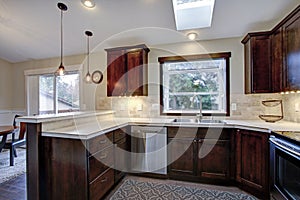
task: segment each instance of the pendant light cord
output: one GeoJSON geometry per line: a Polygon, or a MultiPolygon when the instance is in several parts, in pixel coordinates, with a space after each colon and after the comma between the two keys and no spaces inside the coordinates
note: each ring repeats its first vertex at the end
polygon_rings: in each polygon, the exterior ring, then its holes
{"type": "Polygon", "coordinates": [[[87,38],[87,53],[88,51],[87,56],[87,60],[88,74],[89,72],[89,35],[87,38]]]}
{"type": "Polygon", "coordinates": [[[63,22],[62,24],[63,16],[63,10],[61,10],[61,65],[60,66],[64,65],[62,64],[63,62],[63,22]]]}

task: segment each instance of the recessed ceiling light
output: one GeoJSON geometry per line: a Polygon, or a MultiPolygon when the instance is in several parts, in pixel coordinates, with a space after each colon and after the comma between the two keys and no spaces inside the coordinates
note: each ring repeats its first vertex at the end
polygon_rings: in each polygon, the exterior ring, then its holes
{"type": "Polygon", "coordinates": [[[81,0],[82,4],[86,7],[89,8],[93,8],[95,6],[95,2],[92,0],[81,0]]]}
{"type": "Polygon", "coordinates": [[[193,32],[189,33],[188,32],[187,37],[191,40],[195,40],[197,36],[197,33],[193,32]]]}

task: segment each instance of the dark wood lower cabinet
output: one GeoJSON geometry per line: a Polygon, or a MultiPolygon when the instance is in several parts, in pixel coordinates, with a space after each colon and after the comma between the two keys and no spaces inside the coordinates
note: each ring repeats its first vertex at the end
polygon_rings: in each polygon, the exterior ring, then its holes
{"type": "Polygon", "coordinates": [[[265,199],[269,199],[270,197],[269,178],[270,180],[269,171],[269,145],[268,141],[269,135],[268,133],[263,133],[254,131],[244,130],[237,130],[236,135],[236,180],[242,189],[251,193],[260,198],[265,199]]]}
{"type": "Polygon", "coordinates": [[[196,151],[196,147],[197,147],[194,141],[194,138],[178,139],[169,138],[168,141],[169,146],[168,147],[168,158],[169,162],[167,163],[171,163],[168,167],[168,173],[170,177],[175,177],[194,176],[196,171],[195,168],[194,160],[194,156],[196,151]]]}
{"type": "Polygon", "coordinates": [[[261,132],[244,130],[222,129],[224,130],[209,128],[211,129],[199,128],[194,135],[195,129],[168,127],[169,138],[168,157],[169,161],[168,172],[170,178],[191,181],[221,184],[231,185],[235,185],[248,192],[262,199],[269,199],[269,146],[268,142],[269,134],[261,132]]]}
{"type": "Polygon", "coordinates": [[[224,183],[230,179],[230,168],[231,164],[230,160],[231,156],[230,146],[230,133],[231,129],[227,129],[221,130],[216,128],[215,130],[204,128],[199,128],[196,132],[195,137],[184,138],[185,134],[190,136],[194,134],[187,132],[191,131],[190,128],[182,128],[178,129],[169,127],[170,136],[168,140],[169,144],[168,151],[168,160],[170,164],[168,168],[169,177],[176,179],[198,181],[203,181],[213,183],[222,182],[223,180],[224,183]],[[184,134],[175,136],[174,132],[178,131],[178,134],[184,134]],[[218,137],[222,139],[211,139],[218,137]],[[209,137],[205,135],[209,133],[209,137]],[[203,139],[208,138],[210,139],[203,139]]]}
{"type": "Polygon", "coordinates": [[[124,173],[120,171],[115,172],[114,166],[117,165],[119,169],[126,164],[127,160],[124,154],[120,154],[116,155],[115,151],[116,147],[123,149],[128,149],[126,134],[121,133],[117,130],[98,136],[88,140],[72,139],[49,137],[42,137],[40,138],[43,149],[40,153],[39,161],[40,163],[39,172],[40,176],[39,185],[40,188],[39,199],[70,199],[79,200],[86,199],[95,200],[102,199],[114,185],[118,181],[124,176],[124,173]]]}
{"type": "MultiPolygon", "coordinates": [[[[125,171],[130,171],[129,161],[125,154],[130,148],[130,144],[129,135],[126,135],[127,129],[120,130],[120,129],[87,140],[47,137],[40,136],[41,125],[36,125],[28,124],[27,129],[30,133],[27,141],[28,151],[28,155],[27,159],[34,158],[27,161],[28,173],[27,175],[28,199],[44,199],[48,200],[57,199],[102,199],[118,181],[125,175],[125,171]],[[125,150],[120,152],[116,149],[125,150]],[[116,165],[117,170],[113,169],[116,165]]],[[[269,146],[268,142],[269,134],[256,131],[213,128],[198,128],[168,127],[168,178],[175,179],[222,184],[233,184],[238,186],[242,189],[262,199],[269,199],[269,146]]]]}
{"type": "Polygon", "coordinates": [[[198,166],[198,172],[199,172],[198,176],[216,180],[229,180],[230,178],[230,140],[220,140],[210,139],[206,139],[198,143],[198,147],[199,151],[197,156],[198,166]]]}
{"type": "Polygon", "coordinates": [[[92,200],[98,200],[102,198],[112,187],[114,184],[114,169],[108,168],[101,176],[97,177],[94,181],[90,183],[89,188],[89,194],[90,192],[89,199],[92,200]]]}
{"type": "Polygon", "coordinates": [[[115,183],[117,183],[125,176],[125,172],[129,171],[128,170],[129,159],[128,156],[128,144],[129,142],[127,137],[123,137],[123,138],[117,141],[116,140],[115,149],[115,183]]]}

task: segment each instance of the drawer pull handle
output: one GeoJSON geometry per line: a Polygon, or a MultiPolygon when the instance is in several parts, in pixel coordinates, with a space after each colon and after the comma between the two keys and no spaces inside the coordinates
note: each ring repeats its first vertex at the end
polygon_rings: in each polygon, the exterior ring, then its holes
{"type": "Polygon", "coordinates": [[[102,183],[107,182],[108,178],[107,180],[107,177],[106,177],[100,181],[102,183]]]}
{"type": "Polygon", "coordinates": [[[107,154],[105,152],[101,157],[100,155],[100,159],[104,159],[107,158],[107,154]]]}
{"type": "Polygon", "coordinates": [[[100,140],[99,143],[101,144],[105,144],[107,141],[105,138],[104,140],[100,140]]]}

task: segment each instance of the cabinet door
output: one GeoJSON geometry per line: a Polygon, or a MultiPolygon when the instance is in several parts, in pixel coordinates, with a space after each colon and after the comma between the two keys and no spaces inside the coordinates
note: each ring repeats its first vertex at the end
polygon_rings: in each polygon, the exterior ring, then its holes
{"type": "Polygon", "coordinates": [[[284,24],[284,44],[286,51],[285,50],[286,74],[286,86],[285,90],[300,90],[300,12],[299,12],[284,24]]]}
{"type": "Polygon", "coordinates": [[[143,89],[145,81],[145,78],[147,81],[147,77],[145,77],[147,70],[147,64],[144,64],[144,60],[143,58],[144,50],[140,49],[136,51],[129,51],[127,54],[127,95],[145,95],[147,94],[143,94],[143,89]]]}
{"type": "Polygon", "coordinates": [[[197,156],[198,166],[198,176],[208,178],[214,179],[214,180],[218,179],[225,180],[230,178],[230,140],[222,140],[206,139],[198,142],[198,147],[199,151],[196,156],[197,156]]]}
{"type": "Polygon", "coordinates": [[[128,171],[128,167],[127,164],[131,162],[128,161],[129,158],[126,155],[128,154],[126,153],[128,150],[127,137],[124,137],[124,138],[118,141],[115,145],[115,183],[116,183],[126,174],[124,173],[128,171]]]}
{"type": "Polygon", "coordinates": [[[195,171],[194,158],[196,147],[197,149],[196,142],[192,139],[194,138],[186,139],[170,139],[169,137],[168,142],[168,163],[171,163],[168,168],[169,174],[170,176],[175,178],[179,178],[178,175],[195,175],[195,171]]]}
{"type": "Polygon", "coordinates": [[[273,92],[281,92],[283,87],[283,82],[284,84],[283,77],[284,79],[283,72],[283,33],[282,28],[278,28],[272,35],[272,40],[271,38],[272,44],[272,86],[273,92]]]}
{"type": "Polygon", "coordinates": [[[268,35],[264,36],[257,36],[253,37],[249,40],[250,44],[245,45],[245,52],[247,57],[247,63],[245,63],[246,67],[245,73],[246,79],[246,83],[251,85],[246,85],[245,89],[246,93],[259,93],[272,92],[271,79],[271,66],[270,43],[270,39],[268,35]]]}
{"type": "Polygon", "coordinates": [[[107,96],[120,96],[126,94],[126,89],[127,85],[126,80],[127,79],[125,75],[126,73],[126,63],[125,65],[126,58],[125,51],[123,50],[117,50],[115,51],[108,51],[107,54],[107,96]]]}
{"type": "Polygon", "coordinates": [[[269,155],[268,134],[259,132],[252,131],[238,130],[236,139],[237,155],[236,159],[237,161],[237,181],[240,182],[242,188],[247,191],[259,197],[264,199],[268,199],[269,195],[269,155]]]}

